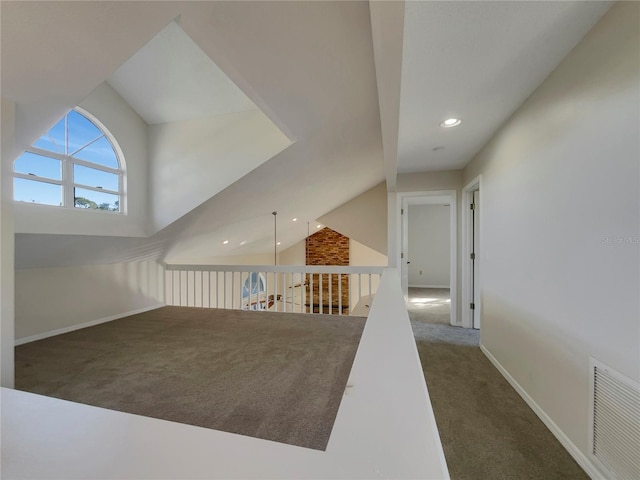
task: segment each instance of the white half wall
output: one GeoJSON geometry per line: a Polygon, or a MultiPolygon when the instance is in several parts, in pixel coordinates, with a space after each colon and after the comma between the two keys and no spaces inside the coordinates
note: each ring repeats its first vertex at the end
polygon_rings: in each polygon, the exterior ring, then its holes
{"type": "Polygon", "coordinates": [[[465,183],[483,173],[481,212],[482,228],[480,266],[482,273],[482,345],[569,441],[564,444],[585,469],[593,473],[596,468],[583,462],[588,456],[590,356],[638,382],[640,378],[640,99],[640,3],[618,1],[530,97],[464,171],[465,183]]]}
{"type": "Polygon", "coordinates": [[[422,478],[447,480],[449,476],[418,354],[401,290],[398,272],[389,268],[385,273],[361,339],[327,447],[324,452],[260,439],[109,410],[9,389],[2,389],[2,420],[3,430],[2,461],[3,475],[8,478],[121,479],[208,479],[223,478],[262,479],[367,479],[378,478],[411,479],[422,478]]]}
{"type": "Polygon", "coordinates": [[[15,275],[15,296],[16,340],[18,341],[59,331],[90,323],[94,323],[125,314],[164,305],[164,280],[163,269],[156,261],[148,261],[75,267],[16,270],[15,275]]]}
{"type": "Polygon", "coordinates": [[[414,286],[444,288],[449,288],[450,282],[450,206],[440,205],[411,205],[408,209],[408,242],[409,250],[407,254],[410,263],[408,267],[409,286],[414,286]]]}

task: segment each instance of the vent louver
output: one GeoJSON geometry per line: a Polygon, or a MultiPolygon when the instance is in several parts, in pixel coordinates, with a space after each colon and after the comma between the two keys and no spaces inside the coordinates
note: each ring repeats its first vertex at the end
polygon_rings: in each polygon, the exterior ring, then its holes
{"type": "Polygon", "coordinates": [[[592,359],[592,414],[593,418],[591,432],[591,453],[602,470],[606,473],[608,478],[619,480],[640,480],[640,386],[635,382],[603,364],[592,359]]]}

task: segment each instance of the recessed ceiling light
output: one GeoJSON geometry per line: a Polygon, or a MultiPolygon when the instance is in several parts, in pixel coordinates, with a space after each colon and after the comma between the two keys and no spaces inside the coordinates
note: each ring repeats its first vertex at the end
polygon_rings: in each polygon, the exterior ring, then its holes
{"type": "Polygon", "coordinates": [[[319,229],[323,226],[320,224],[319,224],[315,227],[318,229],[319,229]]]}
{"type": "Polygon", "coordinates": [[[227,245],[229,242],[229,240],[224,240],[222,243],[225,245],[227,245]]]}
{"type": "Polygon", "coordinates": [[[461,124],[462,123],[461,119],[457,118],[448,118],[440,123],[440,126],[444,128],[449,128],[457,126],[461,124]]]}
{"type": "Polygon", "coordinates": [[[296,218],[293,218],[292,221],[295,222],[299,219],[296,218]]]}
{"type": "Polygon", "coordinates": [[[243,241],[241,241],[240,244],[242,246],[246,244],[248,242],[245,240],[243,241]]]}
{"type": "Polygon", "coordinates": [[[277,242],[277,245],[281,245],[281,242],[277,242]]]}

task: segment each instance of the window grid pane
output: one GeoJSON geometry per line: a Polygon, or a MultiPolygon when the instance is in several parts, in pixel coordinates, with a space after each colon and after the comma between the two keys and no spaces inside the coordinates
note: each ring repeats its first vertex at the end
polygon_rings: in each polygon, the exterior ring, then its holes
{"type": "Polygon", "coordinates": [[[67,140],[68,144],[68,148],[67,153],[70,154],[82,147],[86,145],[90,142],[103,135],[103,132],[99,129],[90,121],[78,112],[72,111],[67,115],[67,122],[68,136],[67,140]]]}
{"type": "Polygon", "coordinates": [[[80,188],[74,188],[74,205],[76,208],[80,208],[96,210],[101,210],[111,212],[119,212],[119,195],[117,195],[80,188]]]}
{"type": "Polygon", "coordinates": [[[16,201],[23,202],[47,205],[62,206],[62,186],[38,181],[18,178],[14,178],[14,198],[16,201]]]}
{"type": "Polygon", "coordinates": [[[103,137],[87,146],[73,155],[73,157],[97,164],[116,169],[119,168],[118,161],[111,143],[103,135],[103,137]]]}
{"type": "Polygon", "coordinates": [[[118,191],[119,184],[118,175],[91,168],[80,165],[74,165],[74,183],[97,188],[102,188],[107,190],[118,191]]]}
{"type": "Polygon", "coordinates": [[[61,167],[61,162],[59,160],[29,152],[25,152],[14,162],[14,171],[20,173],[56,180],[62,180],[61,167]]]}
{"type": "Polygon", "coordinates": [[[120,205],[122,184],[120,162],[113,145],[108,139],[105,132],[80,112],[72,110],[32,145],[33,149],[27,150],[14,162],[14,201],[117,212],[121,212],[120,205]]]}

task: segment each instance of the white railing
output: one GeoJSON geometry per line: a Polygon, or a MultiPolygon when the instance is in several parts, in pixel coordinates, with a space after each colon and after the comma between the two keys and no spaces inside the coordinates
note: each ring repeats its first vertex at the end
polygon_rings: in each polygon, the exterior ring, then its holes
{"type": "Polygon", "coordinates": [[[385,267],[317,266],[220,265],[166,265],[165,300],[167,305],[212,308],[255,310],[266,310],[282,312],[311,313],[366,316],[385,267]]]}

